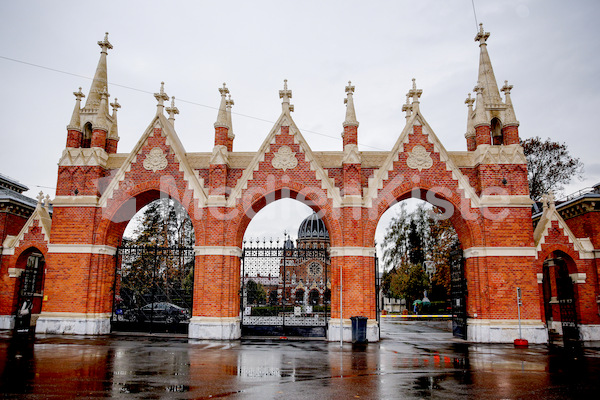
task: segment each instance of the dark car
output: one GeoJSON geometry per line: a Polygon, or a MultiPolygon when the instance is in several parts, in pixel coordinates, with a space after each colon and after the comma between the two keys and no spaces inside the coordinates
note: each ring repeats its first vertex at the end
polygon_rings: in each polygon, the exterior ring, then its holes
{"type": "Polygon", "coordinates": [[[163,302],[157,302],[155,303],[151,303],[136,309],[127,310],[124,315],[126,319],[136,322],[143,322],[147,321],[158,322],[164,322],[168,324],[175,324],[190,319],[190,314],[189,310],[171,303],[163,302]]]}

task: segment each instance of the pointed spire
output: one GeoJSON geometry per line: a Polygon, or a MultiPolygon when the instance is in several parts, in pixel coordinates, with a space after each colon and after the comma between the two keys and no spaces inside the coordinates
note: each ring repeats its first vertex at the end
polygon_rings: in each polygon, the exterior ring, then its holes
{"type": "Polygon", "coordinates": [[[229,93],[229,89],[226,87],[226,83],[223,83],[223,87],[218,89],[221,95],[221,100],[218,112],[217,119],[214,125],[215,128],[221,127],[225,128],[229,127],[227,123],[227,110],[226,101],[227,103],[226,97],[229,93]]]}
{"type": "Polygon", "coordinates": [[[100,93],[101,99],[98,111],[94,120],[93,127],[94,130],[99,129],[103,130],[107,132],[109,131],[109,122],[107,118],[108,112],[108,100],[107,100],[110,95],[107,91],[107,89],[105,86],[100,93]]]}
{"type": "Polygon", "coordinates": [[[483,28],[483,24],[479,24],[480,28],[474,40],[479,42],[480,50],[480,57],[478,79],[479,85],[483,86],[483,99],[486,106],[493,106],[502,104],[501,98],[489,55],[487,49],[487,40],[490,36],[489,32],[484,32],[483,28]]]}
{"type": "Polygon", "coordinates": [[[121,109],[121,105],[117,102],[119,101],[116,97],[114,103],[110,103],[110,105],[113,109],[112,118],[113,122],[108,136],[112,138],[118,138],[117,112],[120,107],[121,109]]]}
{"type": "Polygon", "coordinates": [[[163,113],[164,107],[164,101],[168,101],[169,100],[169,96],[165,93],[164,88],[164,80],[161,84],[159,93],[154,93],[154,97],[156,98],[158,104],[157,105],[157,115],[163,113]]]}
{"type": "Polygon", "coordinates": [[[175,118],[174,116],[179,114],[179,110],[178,109],[175,105],[175,96],[171,97],[171,106],[166,108],[166,112],[170,115],[168,119],[171,123],[172,126],[174,126],[175,118]]]}
{"type": "Polygon", "coordinates": [[[344,102],[346,105],[346,116],[345,120],[343,124],[344,127],[349,126],[354,126],[359,127],[359,122],[357,121],[353,99],[353,95],[355,88],[351,83],[351,81],[348,81],[348,86],[345,87],[345,89],[347,96],[344,100],[344,102]]]}
{"type": "Polygon", "coordinates": [[[488,125],[491,123],[487,120],[483,96],[484,88],[478,81],[478,84],[474,87],[473,91],[476,92],[476,100],[475,117],[473,121],[473,125],[475,128],[482,125],[488,125]]]}
{"type": "Polygon", "coordinates": [[[85,106],[85,108],[91,108],[93,109],[99,106],[101,100],[101,96],[100,94],[103,88],[107,87],[108,83],[107,74],[107,53],[108,49],[112,49],[113,47],[108,40],[108,31],[106,33],[103,41],[99,41],[98,44],[101,48],[101,53],[95,74],[85,106]]]}
{"type": "Polygon", "coordinates": [[[464,103],[467,104],[468,109],[467,122],[467,130],[465,136],[466,137],[471,137],[476,135],[475,129],[473,121],[473,105],[475,101],[475,99],[471,97],[471,93],[468,93],[468,96],[464,103]]]}
{"type": "Polygon", "coordinates": [[[279,91],[279,97],[283,99],[282,104],[283,113],[284,112],[293,112],[294,110],[294,106],[290,104],[290,101],[289,101],[292,97],[292,91],[288,89],[287,83],[287,79],[284,79],[284,89],[279,91]]]}
{"type": "Polygon", "coordinates": [[[406,119],[408,120],[411,116],[412,110],[412,106],[410,103],[410,96],[408,93],[406,96],[406,102],[402,107],[402,112],[405,112],[406,114],[406,119]]]}
{"type": "Polygon", "coordinates": [[[228,98],[226,101],[227,121],[228,126],[229,130],[228,131],[228,135],[229,139],[234,139],[235,137],[234,132],[233,134],[232,119],[231,111],[234,104],[234,102],[232,98],[231,100],[231,95],[229,93],[228,98]]]}
{"type": "Polygon", "coordinates": [[[412,77],[412,87],[409,91],[407,95],[408,96],[412,98],[412,112],[416,113],[419,112],[419,106],[420,102],[419,99],[422,94],[422,89],[417,89],[416,83],[416,79],[412,77]]]}
{"type": "Polygon", "coordinates": [[[513,125],[519,126],[519,122],[517,121],[512,102],[511,98],[510,93],[514,85],[509,85],[506,80],[501,90],[505,95],[505,102],[507,109],[506,107],[504,126],[513,125]]]}
{"type": "Polygon", "coordinates": [[[81,109],[81,99],[85,97],[81,90],[80,86],[78,92],[73,92],[76,98],[76,104],[74,108],[72,116],[69,124],[67,127],[68,130],[76,130],[81,131],[80,111],[81,109]]]}

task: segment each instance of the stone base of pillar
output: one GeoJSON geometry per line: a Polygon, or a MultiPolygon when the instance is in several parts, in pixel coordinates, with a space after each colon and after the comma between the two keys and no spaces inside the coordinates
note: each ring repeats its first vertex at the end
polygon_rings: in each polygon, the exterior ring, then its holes
{"type": "MultiPolygon", "coordinates": [[[[483,343],[513,343],[515,339],[519,339],[519,324],[518,320],[499,320],[477,319],[467,319],[467,340],[472,342],[483,343]]],[[[526,340],[531,344],[543,344],[548,343],[548,334],[546,326],[542,321],[521,320],[521,337],[526,340]]]]}
{"type": "Polygon", "coordinates": [[[235,340],[241,338],[241,325],[239,317],[220,318],[218,317],[192,317],[190,320],[188,337],[194,339],[235,340]]]}
{"type": "Polygon", "coordinates": [[[15,323],[15,319],[14,315],[0,315],[0,330],[10,330],[14,329],[15,323]]]}
{"type": "Polygon", "coordinates": [[[64,334],[87,335],[101,335],[110,333],[110,319],[111,315],[107,313],[90,314],[80,313],[56,312],[42,312],[37,320],[35,332],[45,334],[64,334]]]}
{"type": "MultiPolygon", "coordinates": [[[[352,342],[352,325],[350,319],[342,319],[342,329],[340,329],[340,319],[332,319],[329,320],[327,336],[327,341],[340,341],[340,331],[343,335],[343,342],[352,342]]],[[[377,320],[369,319],[367,322],[367,340],[370,342],[379,342],[379,326],[377,320]]]]}

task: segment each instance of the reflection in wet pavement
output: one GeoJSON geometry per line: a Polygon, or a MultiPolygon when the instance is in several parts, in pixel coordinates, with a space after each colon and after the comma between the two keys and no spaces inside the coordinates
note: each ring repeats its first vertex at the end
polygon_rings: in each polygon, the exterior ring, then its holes
{"type": "Polygon", "coordinates": [[[174,398],[232,398],[257,399],[334,398],[338,399],[359,398],[369,399],[428,398],[451,399],[459,398],[506,399],[520,398],[559,399],[594,398],[600,385],[597,381],[600,370],[600,351],[587,349],[584,357],[574,360],[559,353],[552,352],[545,346],[533,346],[528,349],[517,349],[509,345],[491,345],[469,344],[452,337],[450,333],[416,321],[406,322],[383,320],[382,341],[362,346],[312,341],[196,341],[178,337],[134,336],[86,337],[38,335],[35,339],[11,339],[8,333],[0,334],[0,392],[3,398],[129,398],[151,399],[174,398]]]}

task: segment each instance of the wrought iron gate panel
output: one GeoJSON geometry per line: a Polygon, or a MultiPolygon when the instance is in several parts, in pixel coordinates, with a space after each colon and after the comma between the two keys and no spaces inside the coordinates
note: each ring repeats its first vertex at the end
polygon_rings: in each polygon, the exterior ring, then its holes
{"type": "Polygon", "coordinates": [[[243,336],[255,335],[260,336],[312,336],[325,337],[330,312],[331,294],[329,250],[321,245],[296,248],[289,239],[281,245],[279,241],[244,242],[242,257],[240,300],[242,331],[243,336]]]}
{"type": "Polygon", "coordinates": [[[38,314],[41,312],[43,292],[44,260],[42,254],[33,252],[27,259],[25,269],[21,275],[19,281],[17,305],[15,313],[15,329],[19,332],[28,332],[32,325],[31,320],[32,314],[38,314]]]}
{"type": "Polygon", "coordinates": [[[451,283],[451,298],[452,320],[452,329],[454,337],[459,337],[463,339],[467,339],[467,314],[466,305],[467,287],[466,280],[464,276],[464,260],[461,249],[458,249],[450,253],[451,283]]]}
{"type": "Polygon", "coordinates": [[[112,330],[140,331],[153,331],[186,332],[191,315],[193,296],[193,280],[195,253],[191,247],[127,246],[118,248],[116,256],[116,263],[115,279],[113,289],[113,310],[111,320],[112,330]]]}
{"type": "Polygon", "coordinates": [[[569,275],[567,267],[563,259],[557,259],[558,263],[557,276],[557,299],[559,306],[563,336],[564,347],[569,350],[576,351],[581,349],[581,342],[578,324],[578,319],[573,281],[569,275]]]}

